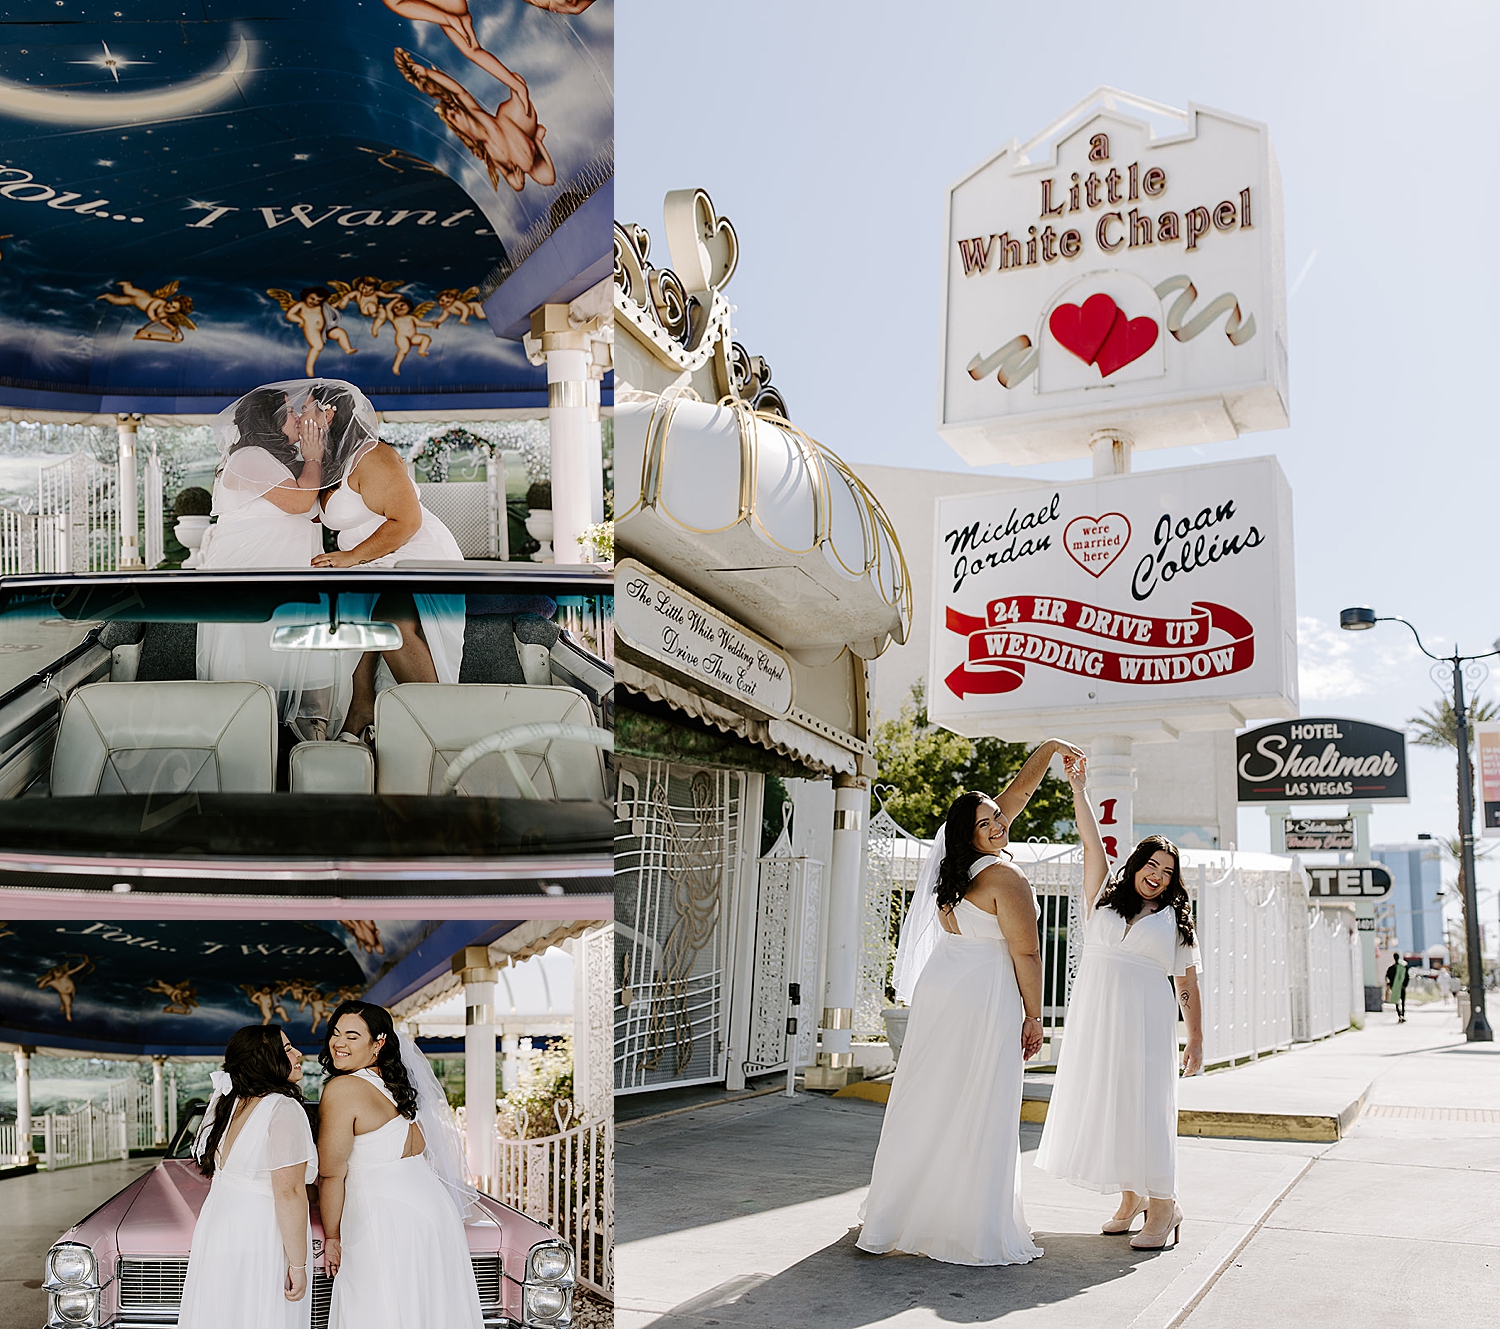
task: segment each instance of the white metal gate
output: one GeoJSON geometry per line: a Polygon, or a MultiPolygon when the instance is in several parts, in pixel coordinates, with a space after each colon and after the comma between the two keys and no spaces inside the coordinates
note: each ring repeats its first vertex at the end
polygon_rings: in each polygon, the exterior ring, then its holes
{"type": "Polygon", "coordinates": [[[879,787],[870,791],[874,809],[867,826],[860,922],[860,947],[852,1025],[854,1038],[886,1036],[882,1012],[891,1004],[890,985],[900,928],[925,851],[923,843],[900,826],[885,808],[879,787]]]}
{"type": "Polygon", "coordinates": [[[726,973],[730,911],[742,859],[741,838],[746,779],[744,772],[699,769],[655,761],[620,758],[615,870],[617,991],[614,1084],[617,1093],[721,1080],[725,1073],[726,973]]]}
{"type": "Polygon", "coordinates": [[[117,468],[77,451],[61,461],[40,466],[38,493],[38,571],[79,573],[115,570],[118,558],[117,468]]]}
{"type": "Polygon", "coordinates": [[[823,863],[792,851],[789,804],[784,809],[784,828],[769,853],[759,859],[750,968],[751,976],[747,1018],[735,1021],[747,1048],[741,1068],[746,1077],[786,1068],[789,1054],[797,1067],[813,1063],[817,1038],[815,1006],[823,863]],[[796,1019],[795,1033],[788,1029],[787,1019],[796,1019]]]}

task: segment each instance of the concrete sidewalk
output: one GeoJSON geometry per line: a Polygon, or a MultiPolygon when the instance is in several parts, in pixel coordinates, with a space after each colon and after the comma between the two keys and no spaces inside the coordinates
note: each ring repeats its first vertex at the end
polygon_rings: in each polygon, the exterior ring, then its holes
{"type": "Polygon", "coordinates": [[[756,1325],[785,1329],[1013,1322],[1018,1326],[1129,1326],[1133,1329],[1323,1322],[1321,1329],[1367,1326],[1394,1314],[1427,1317],[1448,1327],[1491,1323],[1500,1287],[1500,1048],[1464,1046],[1451,1007],[1414,1011],[1406,1026],[1377,1014],[1366,1029],[1183,1086],[1204,1094],[1204,1110],[1234,1112],[1328,1107],[1354,1086],[1364,1111],[1336,1144],[1195,1138],[1180,1139],[1183,1242],[1174,1252],[1138,1252],[1097,1232],[1112,1203],[1049,1178],[1030,1166],[1041,1128],[1022,1124],[1023,1198],[1045,1258],[1020,1268],[970,1269],[904,1256],[870,1257],[853,1247],[858,1212],[883,1117],[882,1106],[861,1100],[767,1096],[620,1126],[617,1139],[617,1322],[622,1328],[756,1325]]]}

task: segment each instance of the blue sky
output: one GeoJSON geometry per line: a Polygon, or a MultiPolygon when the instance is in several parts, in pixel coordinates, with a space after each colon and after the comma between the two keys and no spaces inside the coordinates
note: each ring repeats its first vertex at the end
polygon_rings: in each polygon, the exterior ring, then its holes
{"type": "MultiPolygon", "coordinates": [[[[1338,609],[1356,603],[1413,619],[1432,649],[1486,650],[1500,632],[1496,433],[1487,403],[1500,344],[1493,58],[1500,42],[1500,5],[1261,2],[1241,7],[1163,2],[1146,8],[1081,0],[1070,8],[947,0],[942,4],[657,1],[633,5],[616,32],[617,217],[646,224],[664,256],[660,202],[669,188],[703,186],[740,234],[741,263],[730,287],[739,341],[768,359],[797,424],[853,462],[967,470],[934,430],[944,190],[1014,136],[1025,140],[1103,83],[1180,108],[1193,101],[1267,122],[1284,184],[1292,427],[1226,444],[1137,455],[1139,467],[1275,453],[1294,487],[1302,710],[1398,725],[1438,694],[1405,628],[1389,624],[1360,636],[1338,632],[1338,609]]],[[[1377,809],[1376,840],[1454,833],[1454,762],[1447,755],[1413,750],[1413,802],[1377,809]]],[[[1265,846],[1265,817],[1241,813],[1245,847],[1265,846]]],[[[1085,474],[1079,462],[1019,472],[1058,479],[1085,474]]],[[[1481,886],[1500,886],[1500,855],[1480,871],[1481,886]]]]}

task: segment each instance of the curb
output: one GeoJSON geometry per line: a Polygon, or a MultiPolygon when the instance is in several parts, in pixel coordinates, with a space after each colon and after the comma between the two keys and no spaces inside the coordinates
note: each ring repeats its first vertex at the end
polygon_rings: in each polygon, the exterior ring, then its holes
{"type": "MultiPolygon", "coordinates": [[[[1178,1137],[1235,1138],[1290,1142],[1333,1143],[1339,1140],[1361,1113],[1369,1087],[1336,1114],[1269,1112],[1264,1113],[1197,1110],[1180,1110],[1178,1114],[1178,1137]]],[[[1028,1084],[1023,1091],[1020,1118],[1022,1122],[1043,1123],[1046,1119],[1052,1085],[1034,1086],[1028,1084]]],[[[833,1093],[833,1098],[854,1098],[884,1104],[889,1100],[891,1084],[878,1082],[859,1082],[833,1093]]]]}

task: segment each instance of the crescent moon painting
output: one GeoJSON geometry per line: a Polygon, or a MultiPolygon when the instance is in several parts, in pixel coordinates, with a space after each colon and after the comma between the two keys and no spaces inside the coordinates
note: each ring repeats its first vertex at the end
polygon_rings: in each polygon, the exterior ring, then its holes
{"type": "Polygon", "coordinates": [[[89,92],[33,88],[0,78],[0,114],[37,123],[83,127],[106,127],[180,118],[217,107],[244,91],[252,53],[251,44],[242,38],[222,69],[150,92],[89,92]]]}
{"type": "Polygon", "coordinates": [[[384,411],[419,414],[547,408],[546,368],[530,362],[522,342],[539,305],[566,302],[611,276],[613,241],[613,0],[545,5],[532,0],[281,0],[262,8],[205,3],[184,23],[180,0],[132,0],[130,7],[59,7],[55,0],[10,0],[0,37],[0,419],[112,422],[120,411],[203,420],[258,383],[338,370],[384,411]]]}

